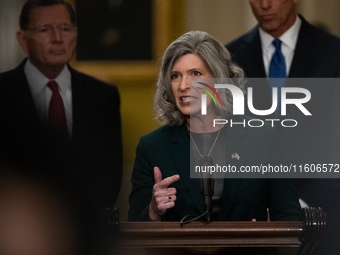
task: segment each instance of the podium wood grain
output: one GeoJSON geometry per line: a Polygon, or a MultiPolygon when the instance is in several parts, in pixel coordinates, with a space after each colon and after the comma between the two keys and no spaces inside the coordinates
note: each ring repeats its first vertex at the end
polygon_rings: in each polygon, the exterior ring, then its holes
{"type": "Polygon", "coordinates": [[[299,247],[302,243],[298,240],[304,230],[304,223],[300,221],[292,222],[212,222],[208,223],[200,222],[195,222],[181,226],[179,222],[124,222],[120,223],[120,248],[182,248],[200,248],[239,247],[299,247]]]}

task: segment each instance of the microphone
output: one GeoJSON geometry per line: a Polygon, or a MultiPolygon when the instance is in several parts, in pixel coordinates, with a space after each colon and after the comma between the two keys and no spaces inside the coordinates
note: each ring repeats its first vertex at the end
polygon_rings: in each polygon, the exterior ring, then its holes
{"type": "MultiPolygon", "coordinates": [[[[212,198],[214,191],[214,179],[213,179],[208,171],[202,172],[201,185],[201,193],[203,197],[204,201],[204,211],[208,213],[206,215],[207,222],[210,222],[212,218],[212,211],[213,207],[212,202],[212,198]]],[[[212,166],[213,164],[213,160],[210,156],[204,155],[202,155],[200,159],[200,166],[202,166],[201,170],[202,169],[206,169],[207,170],[208,166],[212,166]]]]}

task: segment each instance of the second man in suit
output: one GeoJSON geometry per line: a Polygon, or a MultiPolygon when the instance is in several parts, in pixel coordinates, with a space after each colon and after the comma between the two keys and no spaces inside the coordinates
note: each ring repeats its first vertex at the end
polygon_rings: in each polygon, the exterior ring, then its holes
{"type": "MultiPolygon", "coordinates": [[[[297,14],[296,0],[248,0],[254,15],[258,22],[257,26],[250,31],[226,45],[232,56],[232,60],[242,67],[249,78],[338,78],[340,74],[340,39],[308,23],[302,16],[297,14]],[[277,76],[277,72],[271,73],[272,62],[276,53],[284,62],[280,65],[283,76],[277,76]],[[279,46],[274,45],[273,41],[279,41],[279,46]]],[[[337,83],[332,80],[331,84],[326,84],[325,80],[319,80],[318,85],[310,79],[305,81],[298,83],[293,83],[299,87],[306,85],[310,92],[312,97],[307,107],[314,116],[300,118],[302,112],[297,109],[288,109],[285,118],[300,119],[297,128],[285,128],[279,127],[279,132],[285,148],[289,161],[296,164],[325,163],[338,163],[339,142],[338,129],[339,119],[337,103],[339,95],[337,83]]],[[[298,181],[298,189],[300,197],[311,206],[322,206],[328,214],[329,226],[334,224],[339,211],[339,201],[336,195],[340,189],[339,179],[307,179],[298,181]]],[[[326,243],[320,244],[315,251],[315,254],[338,254],[339,250],[338,245],[333,236],[339,236],[334,232],[337,227],[332,226],[326,243]]],[[[265,79],[264,86],[258,87],[258,94],[254,85],[253,103],[264,108],[271,104],[271,96],[269,86],[265,79]]],[[[291,79],[287,79],[285,86],[291,86],[291,79]]]]}
{"type": "MultiPolygon", "coordinates": [[[[73,203],[79,205],[79,218],[84,218],[83,223],[90,226],[90,221],[94,220],[94,226],[98,226],[97,218],[92,217],[98,214],[99,209],[113,206],[120,190],[122,171],[122,143],[121,139],[120,102],[119,95],[116,87],[108,84],[76,71],[68,65],[76,46],[78,33],[74,11],[70,5],[62,0],[28,0],[23,7],[20,19],[20,29],[17,33],[18,42],[28,56],[16,69],[0,74],[0,112],[2,123],[0,129],[0,158],[2,162],[28,169],[24,174],[33,175],[53,181],[58,187],[73,203]]],[[[91,229],[90,238],[96,235],[91,229]]]]}

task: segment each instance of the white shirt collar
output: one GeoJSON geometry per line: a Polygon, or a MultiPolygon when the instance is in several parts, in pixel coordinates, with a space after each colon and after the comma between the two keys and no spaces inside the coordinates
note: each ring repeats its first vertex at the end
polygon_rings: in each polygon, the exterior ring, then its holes
{"type": "MultiPolygon", "coordinates": [[[[46,86],[50,79],[49,79],[43,74],[39,71],[39,69],[34,66],[29,59],[25,62],[24,71],[27,81],[31,90],[33,98],[36,95],[40,94],[46,87],[46,86]]],[[[65,92],[67,89],[69,83],[70,85],[71,76],[70,72],[66,64],[65,66],[59,75],[54,79],[58,84],[61,91],[61,92],[65,92]]]]}
{"type": "Polygon", "coordinates": [[[61,91],[61,92],[65,92],[70,86],[71,76],[70,72],[66,64],[65,66],[59,75],[54,79],[58,84],[61,91]]]}
{"type": "MultiPolygon", "coordinates": [[[[294,51],[296,46],[297,41],[299,32],[301,25],[301,20],[297,15],[297,17],[293,25],[283,34],[278,38],[283,42],[284,45],[288,47],[292,50],[294,51]]],[[[266,50],[271,46],[272,42],[275,38],[269,34],[259,27],[259,32],[261,40],[262,50],[266,50]]]]}

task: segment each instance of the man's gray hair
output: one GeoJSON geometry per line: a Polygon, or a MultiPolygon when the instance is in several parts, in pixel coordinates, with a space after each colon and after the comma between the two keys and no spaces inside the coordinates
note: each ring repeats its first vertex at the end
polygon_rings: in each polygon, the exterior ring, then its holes
{"type": "MultiPolygon", "coordinates": [[[[208,33],[200,31],[192,31],[183,35],[170,44],[163,55],[162,62],[157,83],[156,91],[154,99],[154,109],[156,117],[162,124],[173,125],[181,125],[185,120],[184,115],[177,109],[171,85],[171,75],[172,69],[177,60],[183,56],[189,54],[193,54],[197,56],[202,60],[210,74],[214,78],[218,78],[221,82],[235,85],[243,90],[244,76],[243,70],[235,64],[231,62],[231,57],[229,52],[224,46],[209,35],[208,33]]],[[[232,113],[232,96],[229,90],[225,89],[216,89],[221,98],[223,106],[217,105],[217,114],[222,117],[226,117],[232,113]]]]}

